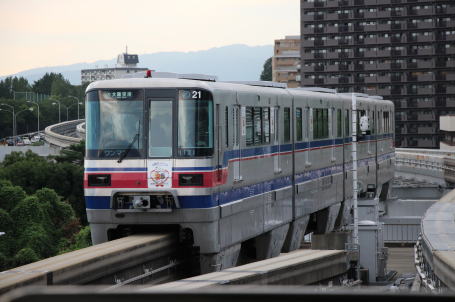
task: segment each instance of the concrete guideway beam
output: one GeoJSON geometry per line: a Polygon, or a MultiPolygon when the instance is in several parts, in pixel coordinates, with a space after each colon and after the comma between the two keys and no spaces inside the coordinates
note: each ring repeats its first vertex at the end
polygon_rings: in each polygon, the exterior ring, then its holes
{"type": "Polygon", "coordinates": [[[171,290],[184,291],[209,287],[220,285],[239,285],[250,284],[273,285],[307,285],[332,278],[346,273],[348,269],[347,252],[340,250],[300,250],[281,255],[277,257],[256,262],[241,266],[203,275],[159,285],[144,289],[144,291],[171,290]]]}
{"type": "Polygon", "coordinates": [[[0,272],[0,295],[12,289],[28,285],[52,285],[85,284],[99,279],[145,263],[149,263],[169,256],[175,253],[177,246],[177,236],[170,234],[158,234],[156,235],[135,235],[111,241],[46,259],[9,270],[0,272]]]}

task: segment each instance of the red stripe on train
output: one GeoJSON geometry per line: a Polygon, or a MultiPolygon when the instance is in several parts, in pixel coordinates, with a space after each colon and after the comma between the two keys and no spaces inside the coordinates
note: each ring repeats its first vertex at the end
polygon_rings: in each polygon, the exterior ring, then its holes
{"type": "Polygon", "coordinates": [[[143,172],[137,173],[84,173],[84,188],[148,188],[147,181],[147,173],[143,172]],[[92,186],[88,186],[88,175],[102,175],[111,174],[111,186],[102,187],[92,186]]]}

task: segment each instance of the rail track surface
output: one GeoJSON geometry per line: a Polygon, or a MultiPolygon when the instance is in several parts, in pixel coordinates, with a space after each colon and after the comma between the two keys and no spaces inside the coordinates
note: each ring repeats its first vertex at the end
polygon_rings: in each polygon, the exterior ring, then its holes
{"type": "Polygon", "coordinates": [[[175,234],[149,234],[145,235],[134,235],[49,258],[9,270],[0,272],[0,295],[16,288],[31,285],[68,285],[101,284],[117,287],[126,284],[141,284],[146,282],[155,283],[173,281],[180,277],[173,268],[178,264],[177,256],[178,240],[175,234]]]}

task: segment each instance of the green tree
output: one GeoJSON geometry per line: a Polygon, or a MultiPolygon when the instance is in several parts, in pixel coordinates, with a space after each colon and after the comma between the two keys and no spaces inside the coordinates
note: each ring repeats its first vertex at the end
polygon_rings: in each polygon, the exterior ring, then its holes
{"type": "Polygon", "coordinates": [[[60,73],[56,74],[57,73],[46,73],[42,78],[34,82],[33,86],[33,90],[35,93],[39,93],[49,95],[51,95],[52,90],[52,86],[55,80],[56,81],[61,81],[65,82],[66,81],[60,73]]]}
{"type": "MultiPolygon", "coordinates": [[[[11,182],[4,180],[0,180],[0,209],[2,209],[6,211],[6,212],[10,212],[20,201],[24,199],[26,195],[24,191],[21,187],[12,185],[11,182]]],[[[0,225],[1,227],[1,223],[0,221],[0,225]]]]}
{"type": "Polygon", "coordinates": [[[24,200],[19,203],[11,212],[11,216],[15,222],[18,233],[20,233],[27,228],[28,225],[36,224],[37,225],[44,225],[48,229],[52,227],[50,221],[50,219],[46,212],[45,207],[40,203],[39,199],[35,196],[27,196],[24,200]]]}
{"type": "Polygon", "coordinates": [[[28,82],[25,78],[21,77],[8,77],[1,81],[0,82],[0,98],[8,98],[12,99],[14,96],[13,91],[18,92],[26,92],[31,91],[31,88],[28,82]]]}
{"type": "MultiPolygon", "coordinates": [[[[2,271],[6,270],[9,266],[8,259],[5,254],[4,255],[1,251],[0,254],[0,271],[2,271]]],[[[1,244],[1,239],[0,242],[1,244]]]]}
{"type": "Polygon", "coordinates": [[[19,266],[24,265],[29,263],[38,261],[40,259],[39,258],[35,251],[33,251],[33,249],[27,247],[22,249],[15,255],[14,260],[15,266],[19,266]]]}
{"type": "MultiPolygon", "coordinates": [[[[15,250],[15,245],[16,247],[14,232],[15,234],[14,222],[8,212],[0,208],[0,232],[4,232],[5,234],[0,236],[0,253],[6,257],[6,255],[11,255],[15,250]]],[[[0,266],[1,268],[1,263],[0,266]]]]}
{"type": "Polygon", "coordinates": [[[67,163],[71,163],[79,166],[83,166],[85,154],[85,142],[83,139],[81,142],[77,144],[73,144],[68,147],[61,150],[60,155],[54,157],[55,160],[60,163],[66,162],[67,163]]]}
{"type": "Polygon", "coordinates": [[[265,81],[272,81],[272,57],[270,57],[270,58],[266,60],[263,66],[263,70],[260,77],[260,80],[265,81]]]}

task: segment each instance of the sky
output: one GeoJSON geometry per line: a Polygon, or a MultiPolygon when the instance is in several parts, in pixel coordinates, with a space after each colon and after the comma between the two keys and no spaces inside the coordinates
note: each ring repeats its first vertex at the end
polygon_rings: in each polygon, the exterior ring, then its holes
{"type": "Polygon", "coordinates": [[[99,0],[0,0],[0,75],[8,75],[32,68],[80,63],[114,58],[128,46],[128,52],[142,54],[169,51],[196,51],[233,44],[260,45],[271,45],[275,39],[284,38],[285,35],[299,35],[299,30],[300,0],[99,0]]]}

